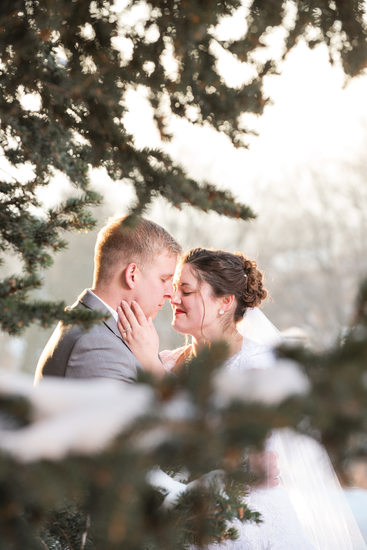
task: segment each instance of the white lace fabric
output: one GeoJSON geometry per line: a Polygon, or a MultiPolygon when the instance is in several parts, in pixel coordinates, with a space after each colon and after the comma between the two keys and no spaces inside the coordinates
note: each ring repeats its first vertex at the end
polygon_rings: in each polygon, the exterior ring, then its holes
{"type": "Polygon", "coordinates": [[[239,371],[241,372],[252,369],[263,369],[275,366],[276,362],[274,354],[270,346],[266,346],[255,341],[245,337],[242,345],[242,349],[226,361],[226,368],[232,371],[239,371]]]}
{"type": "Polygon", "coordinates": [[[185,351],[192,346],[188,346],[184,346],[177,348],[173,350],[164,350],[159,353],[160,358],[164,368],[168,372],[174,368],[185,351]]]}

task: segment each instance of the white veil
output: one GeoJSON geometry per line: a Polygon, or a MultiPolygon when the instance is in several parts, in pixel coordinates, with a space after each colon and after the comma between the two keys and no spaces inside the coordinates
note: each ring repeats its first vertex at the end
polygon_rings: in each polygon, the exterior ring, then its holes
{"type": "MultiPolygon", "coordinates": [[[[299,434],[290,429],[281,429],[273,432],[269,444],[269,448],[277,453],[279,460],[279,467],[281,474],[281,483],[287,491],[302,526],[307,537],[317,550],[367,550],[367,546],[363,539],[355,519],[351,511],[326,451],[319,443],[310,437],[299,434]]],[[[244,337],[244,354],[245,352],[246,339],[252,340],[270,350],[282,341],[280,332],[258,308],[249,308],[237,328],[244,337]]],[[[274,371],[278,364],[274,358],[274,371]]]]}
{"type": "Polygon", "coordinates": [[[255,307],[256,308],[247,308],[241,321],[237,325],[237,330],[244,338],[249,339],[266,346],[274,346],[281,343],[282,339],[280,332],[259,308],[255,307]]]}

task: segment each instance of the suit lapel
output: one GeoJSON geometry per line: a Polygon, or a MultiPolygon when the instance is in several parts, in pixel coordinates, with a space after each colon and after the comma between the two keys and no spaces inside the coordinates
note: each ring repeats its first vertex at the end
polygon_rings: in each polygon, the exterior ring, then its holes
{"type": "Polygon", "coordinates": [[[106,326],[121,340],[126,344],[123,339],[118,329],[117,324],[115,320],[111,314],[110,313],[110,317],[105,321],[103,321],[106,326]]]}
{"type": "Polygon", "coordinates": [[[83,305],[89,309],[95,310],[99,311],[107,316],[109,316],[107,320],[103,321],[106,327],[110,330],[128,347],[126,343],[123,339],[118,329],[117,324],[110,311],[106,308],[102,302],[87,289],[78,297],[78,301],[83,305]]]}

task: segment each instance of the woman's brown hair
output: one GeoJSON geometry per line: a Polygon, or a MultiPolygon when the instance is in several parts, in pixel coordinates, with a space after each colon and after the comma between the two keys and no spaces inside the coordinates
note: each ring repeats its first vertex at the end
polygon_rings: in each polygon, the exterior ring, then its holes
{"type": "Polygon", "coordinates": [[[241,320],[247,308],[252,307],[257,307],[267,297],[267,291],[264,287],[263,280],[263,274],[257,267],[256,262],[248,259],[240,252],[232,253],[221,250],[212,250],[201,248],[195,248],[188,251],[181,259],[181,264],[189,264],[193,269],[199,281],[204,281],[211,286],[214,296],[219,297],[233,294],[236,299],[236,308],[234,314],[234,322],[241,320]]]}

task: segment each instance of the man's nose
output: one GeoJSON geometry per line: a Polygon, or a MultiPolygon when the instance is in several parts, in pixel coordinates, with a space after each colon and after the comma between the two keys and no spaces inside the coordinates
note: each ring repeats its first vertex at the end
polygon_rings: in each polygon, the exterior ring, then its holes
{"type": "Polygon", "coordinates": [[[166,284],[165,291],[165,298],[167,299],[171,299],[174,292],[173,285],[172,281],[170,281],[166,284]]]}
{"type": "Polygon", "coordinates": [[[177,304],[181,303],[181,299],[180,299],[178,290],[174,291],[173,290],[171,297],[171,304],[177,304]]]}

